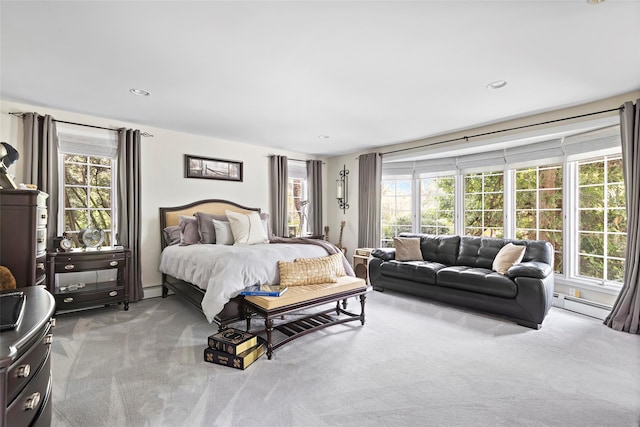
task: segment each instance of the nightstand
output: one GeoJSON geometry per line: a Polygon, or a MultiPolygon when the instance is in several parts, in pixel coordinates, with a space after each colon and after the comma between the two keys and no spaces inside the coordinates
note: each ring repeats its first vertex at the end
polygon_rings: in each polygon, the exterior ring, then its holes
{"type": "Polygon", "coordinates": [[[353,259],[353,263],[354,271],[357,277],[364,279],[368,282],[368,262],[372,249],[373,248],[357,248],[354,253],[353,259]]]}
{"type": "Polygon", "coordinates": [[[76,249],[70,252],[51,252],[47,253],[48,283],[48,289],[54,295],[56,302],[56,311],[72,310],[116,303],[124,303],[124,309],[128,310],[129,305],[128,290],[128,270],[131,251],[124,248],[107,247],[100,250],[94,249],[88,249],[84,250],[76,249]]]}

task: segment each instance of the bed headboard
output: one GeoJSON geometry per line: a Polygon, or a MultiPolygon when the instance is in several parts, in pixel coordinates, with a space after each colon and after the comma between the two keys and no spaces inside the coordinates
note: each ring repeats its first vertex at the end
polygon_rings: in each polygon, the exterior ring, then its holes
{"type": "Polygon", "coordinates": [[[165,227],[178,225],[178,220],[180,215],[192,216],[197,212],[203,212],[211,214],[224,215],[226,210],[241,213],[247,213],[253,211],[260,213],[260,208],[254,208],[243,206],[234,202],[220,199],[206,199],[180,206],[172,207],[163,207],[159,208],[160,214],[160,228],[162,248],[166,247],[163,235],[163,231],[165,227]]]}

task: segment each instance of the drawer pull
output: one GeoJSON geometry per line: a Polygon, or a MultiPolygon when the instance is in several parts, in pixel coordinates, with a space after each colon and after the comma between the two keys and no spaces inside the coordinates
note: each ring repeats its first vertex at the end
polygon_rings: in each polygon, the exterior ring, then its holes
{"type": "Polygon", "coordinates": [[[40,270],[44,270],[45,266],[45,264],[43,263],[37,263],[36,265],[36,269],[40,270]]]}
{"type": "Polygon", "coordinates": [[[74,301],[74,298],[72,297],[68,297],[64,298],[63,302],[66,303],[70,303],[74,301]]]}
{"type": "Polygon", "coordinates": [[[46,219],[47,217],[47,215],[45,214],[41,214],[41,219],[46,219]]]}
{"type": "Polygon", "coordinates": [[[40,244],[44,243],[44,239],[40,238],[38,238],[37,241],[38,244],[40,244]]]}
{"type": "Polygon", "coordinates": [[[67,270],[71,270],[75,268],[76,267],[72,264],[68,264],[64,266],[64,269],[67,270]]]}
{"type": "Polygon", "coordinates": [[[114,297],[118,295],[118,292],[114,290],[114,291],[109,292],[109,296],[114,297]]]}
{"type": "Polygon", "coordinates": [[[40,394],[39,392],[35,392],[25,401],[24,408],[25,411],[30,410],[37,408],[40,402],[40,394]]]}
{"type": "Polygon", "coordinates": [[[19,367],[18,366],[17,373],[17,377],[20,378],[27,378],[30,374],[30,365],[28,364],[26,364],[19,367]]]}
{"type": "Polygon", "coordinates": [[[118,261],[111,261],[110,264],[110,266],[116,266],[118,265],[118,261]]]}
{"type": "Polygon", "coordinates": [[[49,345],[51,344],[53,340],[53,335],[51,334],[49,334],[45,336],[43,344],[44,343],[45,345],[49,345]]]}

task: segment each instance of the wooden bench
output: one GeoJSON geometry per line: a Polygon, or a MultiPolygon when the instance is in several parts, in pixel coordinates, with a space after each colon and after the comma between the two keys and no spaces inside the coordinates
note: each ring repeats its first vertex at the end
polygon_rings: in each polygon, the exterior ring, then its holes
{"type": "MultiPolygon", "coordinates": [[[[365,322],[365,307],[366,295],[371,289],[362,278],[344,276],[339,278],[337,283],[328,283],[315,285],[295,286],[290,286],[286,293],[279,297],[271,297],[249,296],[245,297],[243,303],[246,312],[247,331],[251,330],[251,312],[265,319],[265,327],[267,343],[267,357],[271,360],[273,351],[279,347],[303,335],[334,325],[359,320],[363,326],[365,322]],[[347,299],[353,297],[360,298],[360,314],[347,311],[347,299]],[[285,317],[321,306],[325,306],[331,303],[335,303],[335,307],[321,309],[320,311],[302,315],[289,320],[285,317]],[[277,342],[273,342],[273,330],[281,331],[286,337],[277,342]],[[276,323],[278,319],[283,320],[276,323]]],[[[251,331],[258,333],[262,331],[251,331]]]]}

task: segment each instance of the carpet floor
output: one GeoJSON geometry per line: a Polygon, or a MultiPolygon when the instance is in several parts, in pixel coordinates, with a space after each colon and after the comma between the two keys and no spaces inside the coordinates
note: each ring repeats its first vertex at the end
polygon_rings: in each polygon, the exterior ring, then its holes
{"type": "Polygon", "coordinates": [[[334,326],[298,339],[275,351],[272,361],[263,356],[244,371],[204,362],[203,353],[208,337],[217,330],[200,313],[177,297],[147,299],[131,305],[126,313],[120,306],[57,315],[52,352],[53,388],[53,426],[437,426],[640,426],[640,336],[611,330],[599,320],[553,307],[540,330],[535,331],[505,320],[388,291],[368,294],[365,326],[357,322],[334,326]]]}

